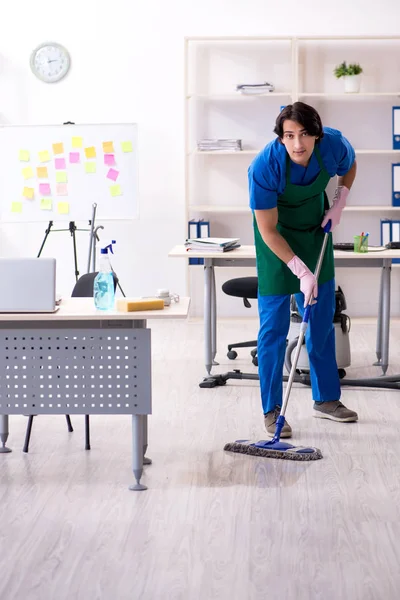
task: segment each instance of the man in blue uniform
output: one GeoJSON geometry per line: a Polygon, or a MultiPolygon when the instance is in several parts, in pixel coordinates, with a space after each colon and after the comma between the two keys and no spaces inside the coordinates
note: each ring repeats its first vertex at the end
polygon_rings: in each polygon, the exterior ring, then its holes
{"type": "MultiPolygon", "coordinates": [[[[330,219],[332,231],[339,224],[343,208],[356,174],[355,152],[348,140],[337,130],[322,126],[320,116],[314,108],[300,101],[285,107],[277,117],[274,131],[278,137],[260,152],[249,167],[250,206],[253,211],[259,293],[258,301],[260,324],[257,349],[262,402],[266,432],[273,436],[282,401],[282,376],[286,342],[290,321],[290,296],[294,293],[301,315],[311,298],[315,298],[306,335],[306,345],[309,357],[311,384],[314,403],[314,416],[341,422],[357,421],[357,413],[345,407],[340,401],[341,392],[335,353],[335,336],[333,322],[335,307],[335,286],[332,235],[329,239],[318,282],[313,275],[324,237],[323,227],[330,219]],[[325,190],[330,178],[337,175],[338,181],[331,208],[325,190]]],[[[290,437],[293,431],[286,420],[280,437],[290,437]]]]}

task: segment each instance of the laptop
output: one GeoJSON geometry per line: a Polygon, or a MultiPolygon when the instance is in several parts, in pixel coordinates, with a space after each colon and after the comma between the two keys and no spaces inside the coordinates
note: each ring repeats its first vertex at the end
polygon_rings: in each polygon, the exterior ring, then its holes
{"type": "Polygon", "coordinates": [[[0,301],[0,313],[51,313],[57,311],[56,300],[56,260],[52,258],[0,258],[0,280],[1,284],[0,301]]]}

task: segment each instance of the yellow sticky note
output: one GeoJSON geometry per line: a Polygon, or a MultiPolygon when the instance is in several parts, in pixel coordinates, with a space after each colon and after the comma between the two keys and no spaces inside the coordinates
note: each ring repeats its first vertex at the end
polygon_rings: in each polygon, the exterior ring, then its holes
{"type": "Polygon", "coordinates": [[[57,210],[59,214],[69,214],[69,203],[67,202],[59,202],[57,205],[57,210]]]}
{"type": "Polygon", "coordinates": [[[42,151],[39,151],[39,158],[40,162],[46,162],[50,161],[50,153],[46,150],[42,151]]]}
{"type": "Polygon", "coordinates": [[[56,171],[56,182],[59,183],[66,183],[67,181],[67,172],[65,171],[56,171]]]}
{"type": "Polygon", "coordinates": [[[88,173],[95,173],[96,171],[96,162],[92,161],[89,161],[84,163],[85,165],[85,172],[88,173]]]}
{"type": "Polygon", "coordinates": [[[93,147],[89,147],[85,148],[85,152],[86,158],[95,158],[96,156],[96,152],[95,147],[91,146],[93,147]]]}
{"type": "Polygon", "coordinates": [[[12,202],[11,205],[11,212],[14,213],[21,213],[22,211],[22,202],[12,202]]]}
{"type": "Polygon", "coordinates": [[[56,155],[65,153],[64,152],[64,147],[63,143],[59,142],[61,143],[55,143],[52,145],[53,149],[53,153],[56,155]]]}
{"type": "Polygon", "coordinates": [[[34,188],[26,187],[24,187],[23,191],[23,195],[25,198],[32,199],[34,196],[34,188]]]}
{"type": "Polygon", "coordinates": [[[20,150],[19,153],[19,159],[20,161],[24,161],[26,162],[30,160],[30,155],[29,151],[25,150],[20,150]]]}
{"type": "Polygon", "coordinates": [[[110,192],[113,197],[122,195],[121,185],[113,185],[111,186],[110,187],[110,192]]]}
{"type": "Polygon", "coordinates": [[[33,177],[34,175],[34,173],[32,167],[26,167],[22,169],[22,172],[24,179],[29,179],[33,177]]]}
{"type": "Polygon", "coordinates": [[[37,177],[40,178],[48,178],[48,171],[47,167],[37,167],[37,177]]]}
{"type": "Polygon", "coordinates": [[[133,150],[132,146],[132,142],[130,141],[124,141],[126,142],[121,142],[122,151],[125,152],[132,152],[133,150]]]}
{"type": "Polygon", "coordinates": [[[72,148],[81,148],[83,144],[83,140],[81,136],[80,138],[79,136],[77,137],[72,137],[72,148]]]}
{"type": "Polygon", "coordinates": [[[110,142],[103,142],[102,144],[104,153],[114,153],[114,146],[112,141],[108,141],[110,142]]]}
{"type": "Polygon", "coordinates": [[[42,198],[40,202],[40,209],[43,210],[52,210],[52,200],[47,198],[42,198]]]}

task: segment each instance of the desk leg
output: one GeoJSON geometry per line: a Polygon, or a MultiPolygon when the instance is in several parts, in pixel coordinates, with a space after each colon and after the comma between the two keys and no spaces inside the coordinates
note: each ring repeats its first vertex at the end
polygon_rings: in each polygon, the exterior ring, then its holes
{"type": "Polygon", "coordinates": [[[377,327],[376,350],[377,362],[373,365],[379,366],[381,365],[382,351],[382,329],[383,307],[383,296],[384,274],[384,270],[382,266],[380,280],[379,302],[378,317],[377,327]]]}
{"type": "Polygon", "coordinates": [[[217,324],[216,301],[216,297],[215,274],[215,270],[212,266],[211,287],[211,338],[212,358],[212,362],[213,366],[220,364],[214,360],[217,352],[217,324]]]}
{"type": "Polygon", "coordinates": [[[11,452],[11,449],[10,449],[5,445],[7,441],[9,433],[9,429],[8,425],[9,421],[9,416],[7,415],[0,415],[0,441],[2,445],[0,447],[0,453],[7,453],[11,452]]]}
{"type": "Polygon", "coordinates": [[[391,259],[385,259],[384,262],[382,272],[382,323],[381,327],[382,331],[381,335],[382,341],[382,346],[381,348],[382,352],[381,367],[384,375],[386,373],[389,362],[389,343],[390,321],[391,272],[391,259]]]}
{"type": "Polygon", "coordinates": [[[143,464],[146,465],[152,464],[152,460],[146,456],[145,457],[148,446],[148,415],[143,415],[143,464]]]}
{"type": "Polygon", "coordinates": [[[204,327],[205,349],[205,365],[208,376],[210,375],[213,361],[212,352],[212,285],[213,269],[211,259],[204,259],[204,327]]]}
{"type": "Polygon", "coordinates": [[[136,484],[129,486],[129,490],[138,491],[147,490],[146,486],[140,483],[140,480],[143,473],[143,460],[144,424],[143,415],[132,415],[132,463],[133,473],[136,480],[136,484]]]}

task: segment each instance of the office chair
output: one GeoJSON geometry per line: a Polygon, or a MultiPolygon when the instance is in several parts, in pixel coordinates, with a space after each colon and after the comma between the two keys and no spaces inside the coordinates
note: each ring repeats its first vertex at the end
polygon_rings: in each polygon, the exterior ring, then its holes
{"type": "MultiPolygon", "coordinates": [[[[226,281],[222,286],[223,292],[231,296],[242,298],[245,306],[250,309],[251,305],[248,299],[257,299],[258,291],[258,277],[242,277],[240,278],[236,278],[226,281]]],[[[252,361],[255,366],[258,366],[257,351],[257,340],[251,340],[253,341],[240,342],[228,345],[228,350],[227,357],[232,360],[237,357],[237,353],[234,348],[252,347],[251,353],[252,361]]]]}
{"type": "MultiPolygon", "coordinates": [[[[85,274],[79,278],[74,287],[72,292],[71,297],[93,297],[94,280],[98,272],[94,272],[85,274]]],[[[29,445],[34,415],[30,415],[28,421],[23,450],[24,453],[28,453],[29,449],[29,445]]],[[[90,428],[89,415],[85,415],[85,450],[90,450],[90,428]]],[[[72,424],[69,415],[66,416],[68,431],[73,432],[72,424]]],[[[118,282],[118,278],[113,271],[114,285],[114,290],[115,292],[118,282]]]]}

